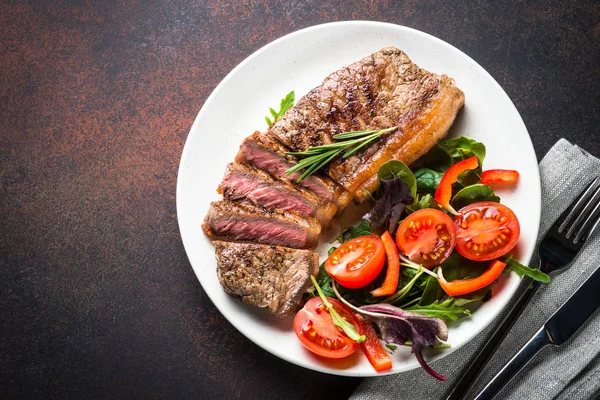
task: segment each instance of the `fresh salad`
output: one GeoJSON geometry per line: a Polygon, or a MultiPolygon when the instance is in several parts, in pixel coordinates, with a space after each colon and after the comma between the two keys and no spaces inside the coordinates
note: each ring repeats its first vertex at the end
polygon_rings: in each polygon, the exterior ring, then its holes
{"type": "Polygon", "coordinates": [[[397,159],[385,163],[378,171],[378,190],[371,196],[372,208],[357,225],[343,230],[338,239],[339,245],[333,246],[313,283],[316,289],[309,293],[307,302],[294,318],[294,331],[301,342],[308,350],[324,358],[346,358],[360,347],[376,371],[385,371],[392,367],[391,353],[400,345],[410,346],[421,366],[436,379],[445,380],[444,376],[432,370],[425,362],[422,355],[423,349],[449,347],[447,323],[469,317],[478,304],[491,298],[491,286],[502,273],[513,271],[542,282],[549,282],[549,277],[540,271],[520,264],[510,254],[520,235],[519,221],[511,209],[500,203],[500,198],[493,192],[495,187],[515,184],[520,176],[516,170],[482,170],[486,152],[484,144],[465,137],[447,139],[434,146],[412,170],[397,159]]]}

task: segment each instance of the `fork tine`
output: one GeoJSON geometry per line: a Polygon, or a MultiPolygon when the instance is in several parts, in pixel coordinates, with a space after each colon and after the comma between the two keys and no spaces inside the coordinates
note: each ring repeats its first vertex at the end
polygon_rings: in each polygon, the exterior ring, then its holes
{"type": "Polygon", "coordinates": [[[590,197],[590,193],[594,192],[596,188],[596,185],[600,179],[600,176],[596,177],[596,178],[589,182],[586,188],[583,193],[577,196],[573,201],[565,210],[556,221],[554,226],[556,226],[559,233],[563,233],[564,229],[571,225],[571,221],[573,217],[577,215],[582,207],[588,202],[590,197]]]}
{"type": "Polygon", "coordinates": [[[597,186],[591,196],[587,197],[583,206],[582,209],[577,212],[577,215],[574,220],[570,223],[568,228],[565,233],[565,237],[569,238],[576,237],[583,227],[586,222],[594,215],[598,208],[599,202],[598,204],[598,199],[600,192],[600,186],[597,186]]]}
{"type": "Polygon", "coordinates": [[[580,229],[576,232],[574,238],[574,242],[576,243],[580,240],[583,242],[585,242],[590,234],[593,233],[600,222],[600,216],[597,215],[600,208],[600,201],[598,201],[593,209],[589,214],[587,218],[583,222],[580,229]]]}

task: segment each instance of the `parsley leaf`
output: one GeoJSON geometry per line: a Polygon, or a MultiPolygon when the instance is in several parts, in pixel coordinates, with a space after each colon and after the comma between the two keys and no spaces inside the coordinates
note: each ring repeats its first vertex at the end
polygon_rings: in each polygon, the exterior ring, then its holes
{"type": "Polygon", "coordinates": [[[273,121],[266,115],[265,120],[269,126],[271,125],[290,108],[292,107],[295,101],[295,92],[291,91],[281,100],[280,105],[280,109],[277,113],[273,108],[268,108],[273,118],[273,121]]]}
{"type": "Polygon", "coordinates": [[[327,299],[324,294],[317,282],[313,276],[311,276],[311,280],[317,291],[321,299],[327,308],[329,313],[332,318],[333,324],[343,330],[350,339],[354,340],[359,343],[363,342],[367,339],[365,335],[360,335],[353,324],[349,322],[339,315],[333,306],[327,299]]]}

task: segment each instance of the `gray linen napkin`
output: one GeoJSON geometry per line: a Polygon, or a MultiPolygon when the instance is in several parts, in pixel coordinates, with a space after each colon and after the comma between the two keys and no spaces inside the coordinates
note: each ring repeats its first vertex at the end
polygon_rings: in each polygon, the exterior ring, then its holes
{"type": "MultiPolygon", "coordinates": [[[[600,398],[600,312],[597,311],[577,333],[560,348],[547,347],[514,378],[498,397],[504,399],[585,399],[600,398]]],[[[600,235],[595,233],[571,267],[561,272],[553,274],[551,283],[540,288],[523,314],[500,346],[497,352],[466,397],[471,399],[528,340],[554,312],[600,264],[600,235]]],[[[448,356],[431,364],[433,368],[449,378],[446,382],[438,382],[419,369],[399,374],[365,379],[351,396],[352,400],[415,399],[444,399],[466,364],[489,336],[493,326],[499,322],[501,315],[480,335],[472,342],[448,356]]],[[[562,138],[546,155],[540,163],[542,190],[542,213],[540,235],[544,234],[560,214],[593,176],[600,174],[600,160],[562,138]]],[[[538,259],[536,254],[530,265],[537,265],[538,259]]]]}

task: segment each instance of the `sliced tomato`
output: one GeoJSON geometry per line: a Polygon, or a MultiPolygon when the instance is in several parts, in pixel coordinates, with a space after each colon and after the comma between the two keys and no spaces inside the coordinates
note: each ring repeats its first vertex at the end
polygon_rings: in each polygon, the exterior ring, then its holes
{"type": "Polygon", "coordinates": [[[493,169],[491,170],[487,170],[482,172],[482,176],[480,182],[482,184],[488,185],[509,184],[515,183],[519,179],[519,175],[518,171],[512,170],[493,169]]]}
{"type": "Polygon", "coordinates": [[[383,244],[380,238],[376,236],[360,236],[344,243],[329,255],[325,263],[325,269],[329,275],[333,277],[339,284],[347,288],[354,289],[363,287],[372,282],[382,270],[385,260],[386,255],[383,244]]]}
{"type": "Polygon", "coordinates": [[[520,235],[520,227],[518,219],[512,210],[506,206],[496,202],[478,202],[465,206],[459,210],[460,215],[456,216],[454,221],[456,228],[457,239],[456,246],[457,252],[466,258],[477,261],[493,260],[509,252],[515,245],[520,235]]]}
{"type": "Polygon", "coordinates": [[[492,283],[500,276],[506,265],[505,263],[499,260],[494,260],[486,270],[479,277],[449,281],[451,282],[446,281],[443,275],[442,267],[438,267],[438,281],[443,290],[450,296],[458,296],[474,292],[492,283]]]}
{"type": "Polygon", "coordinates": [[[454,223],[450,217],[442,211],[430,208],[426,208],[417,211],[411,214],[400,224],[396,237],[396,242],[400,251],[413,261],[422,265],[428,268],[438,265],[442,262],[450,255],[454,248],[456,240],[456,231],[454,223]]]}
{"type": "MultiPolygon", "coordinates": [[[[345,332],[333,324],[333,320],[325,305],[320,297],[312,297],[296,315],[294,321],[294,331],[301,342],[306,348],[315,354],[329,358],[343,358],[353,353],[358,348],[359,344],[347,336],[345,332]]],[[[327,298],[327,299],[342,318],[354,325],[358,333],[362,335],[362,327],[355,315],[342,303],[335,299],[327,298]]]]}
{"type": "Polygon", "coordinates": [[[389,355],[385,350],[376,333],[370,321],[358,316],[363,332],[366,337],[365,341],[361,343],[361,347],[367,358],[375,370],[379,372],[391,369],[392,365],[392,361],[389,355]]]}

